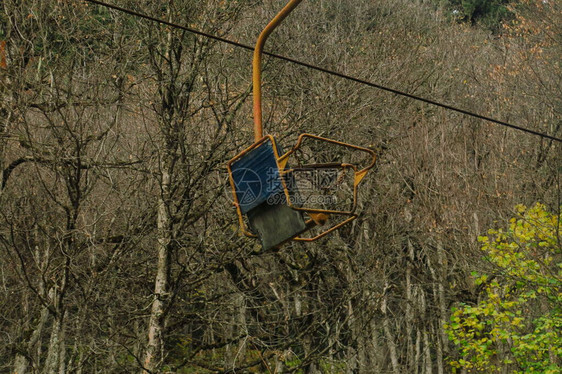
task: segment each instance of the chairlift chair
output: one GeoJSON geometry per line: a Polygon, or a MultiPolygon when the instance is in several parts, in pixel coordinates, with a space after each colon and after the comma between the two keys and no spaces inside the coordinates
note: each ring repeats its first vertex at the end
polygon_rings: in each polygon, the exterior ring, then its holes
{"type": "Polygon", "coordinates": [[[265,41],[272,31],[302,0],[290,0],[277,16],[269,23],[259,36],[254,52],[253,67],[254,129],[254,144],[241,152],[228,162],[227,166],[234,204],[236,208],[242,233],[249,237],[259,238],[265,250],[277,247],[288,241],[315,241],[342,227],[357,218],[355,211],[358,203],[358,187],[369,170],[376,164],[376,153],[366,148],[306,133],[300,135],[296,144],[284,154],[272,135],[264,135],[261,116],[261,55],[265,41]],[[351,174],[353,178],[349,206],[345,209],[339,209],[310,205],[303,201],[297,181],[297,175],[302,172],[322,174],[325,170],[351,174]],[[340,160],[330,160],[330,162],[301,164],[296,154],[303,151],[305,143],[320,142],[323,147],[339,147],[348,151],[363,153],[368,161],[363,167],[340,160]],[[313,228],[321,229],[311,235],[313,228]]]}

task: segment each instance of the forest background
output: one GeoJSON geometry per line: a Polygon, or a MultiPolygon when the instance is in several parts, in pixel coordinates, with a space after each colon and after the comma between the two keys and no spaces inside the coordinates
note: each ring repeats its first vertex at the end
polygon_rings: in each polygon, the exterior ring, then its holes
{"type": "MultiPolygon", "coordinates": [[[[376,169],[363,183],[359,220],[313,245],[292,243],[274,251],[262,251],[256,241],[240,236],[227,185],[225,162],[251,143],[251,52],[82,1],[2,0],[0,16],[0,373],[338,373],[561,372],[560,225],[562,143],[486,122],[270,58],[264,59],[264,127],[283,144],[294,144],[299,133],[308,132],[372,148],[378,155],[376,169]]],[[[270,38],[267,49],[300,60],[562,138],[560,52],[561,2],[546,0],[389,1],[305,0],[270,38]]],[[[187,0],[149,1],[114,0],[116,5],[251,45],[263,27],[286,2],[279,0],[187,0]]]]}

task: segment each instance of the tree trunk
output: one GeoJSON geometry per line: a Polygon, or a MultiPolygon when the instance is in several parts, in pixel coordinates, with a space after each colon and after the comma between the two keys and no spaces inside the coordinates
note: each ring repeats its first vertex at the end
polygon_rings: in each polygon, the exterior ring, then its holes
{"type": "Polygon", "coordinates": [[[383,345],[379,342],[379,330],[377,324],[377,320],[373,318],[369,324],[370,329],[369,329],[371,340],[371,349],[369,350],[370,360],[373,366],[372,369],[371,367],[372,372],[380,372],[382,367],[384,366],[384,361],[383,357],[384,353],[383,345]]]}
{"type": "Polygon", "coordinates": [[[54,317],[54,319],[50,337],[46,360],[43,372],[45,374],[55,374],[59,373],[60,362],[61,358],[60,356],[63,336],[62,335],[62,315],[60,314],[54,317]]]}
{"type": "MultiPolygon", "coordinates": [[[[28,354],[32,354],[43,333],[43,329],[45,325],[48,320],[49,315],[49,311],[47,307],[42,307],[41,313],[38,324],[33,331],[29,341],[27,345],[27,350],[28,354]]],[[[22,374],[26,373],[30,362],[28,356],[17,353],[14,364],[14,374],[22,374]]]]}
{"type": "Polygon", "coordinates": [[[445,325],[448,321],[448,314],[445,296],[445,288],[447,265],[446,255],[442,244],[440,241],[437,246],[438,260],[438,269],[443,269],[438,272],[439,276],[437,280],[438,290],[438,297],[440,314],[439,323],[439,332],[440,337],[438,347],[438,374],[444,374],[443,361],[443,357],[448,354],[448,337],[445,331],[445,325]]]}
{"type": "MultiPolygon", "coordinates": [[[[424,359],[424,370],[421,372],[424,374],[432,374],[432,367],[431,348],[428,331],[431,326],[423,326],[422,335],[423,343],[424,349],[423,347],[424,359]]],[[[427,309],[424,291],[420,291],[420,300],[421,312],[424,317],[424,321],[430,321],[426,313],[427,309]]]]}
{"type": "Polygon", "coordinates": [[[406,266],[406,310],[405,314],[406,320],[407,348],[407,366],[412,374],[418,374],[418,363],[415,359],[414,344],[412,338],[412,334],[414,330],[414,313],[412,305],[414,305],[413,295],[412,274],[412,265],[414,262],[414,247],[409,238],[408,237],[407,243],[409,260],[406,266]]]}
{"type": "MultiPolygon", "coordinates": [[[[390,322],[387,313],[387,298],[385,294],[382,299],[381,306],[381,311],[383,315],[383,328],[386,339],[393,371],[394,374],[400,374],[400,369],[396,347],[394,339],[390,326],[390,322]]],[[[386,284],[384,293],[388,288],[388,284],[386,284]]]]}
{"type": "Polygon", "coordinates": [[[438,374],[444,374],[444,367],[443,365],[444,357],[448,352],[447,348],[448,338],[444,327],[447,322],[447,318],[448,314],[446,306],[444,281],[445,283],[446,276],[446,260],[443,245],[438,241],[437,248],[437,266],[433,266],[432,262],[428,260],[428,266],[434,283],[433,290],[434,299],[438,305],[440,314],[436,328],[435,340],[437,369],[438,374]]]}
{"type": "MultiPolygon", "coordinates": [[[[13,103],[13,90],[7,89],[1,92],[0,109],[0,194],[1,196],[4,186],[4,176],[5,154],[5,147],[6,149],[8,126],[12,116],[12,110],[10,107],[13,103]]],[[[7,68],[6,61],[7,50],[7,45],[4,40],[0,46],[0,74],[2,81],[0,82],[2,87],[10,87],[10,80],[5,72],[7,68]]],[[[6,27],[6,31],[5,40],[10,39],[11,27],[6,27]]]]}
{"type": "Polygon", "coordinates": [[[170,262],[170,247],[172,230],[171,229],[172,222],[169,210],[169,203],[170,173],[167,164],[162,169],[161,192],[158,203],[157,223],[158,235],[157,248],[158,246],[158,261],[153,299],[150,319],[148,329],[148,341],[147,345],[141,373],[152,372],[156,369],[163,359],[163,341],[162,336],[165,325],[165,314],[164,316],[165,303],[168,297],[169,272],[170,262]]]}

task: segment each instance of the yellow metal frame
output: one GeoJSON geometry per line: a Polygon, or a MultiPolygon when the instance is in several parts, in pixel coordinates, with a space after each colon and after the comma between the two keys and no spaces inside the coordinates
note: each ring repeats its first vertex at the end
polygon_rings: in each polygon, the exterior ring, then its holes
{"type": "Polygon", "coordinates": [[[267,141],[271,141],[274,154],[281,179],[283,190],[288,206],[295,210],[305,213],[311,218],[306,221],[307,231],[314,227],[324,225],[325,221],[332,215],[344,216],[348,218],[313,237],[306,237],[298,236],[292,239],[296,241],[315,241],[336,230],[346,224],[354,220],[358,216],[354,212],[357,206],[357,196],[358,186],[370,169],[373,168],[376,162],[376,153],[370,149],[334,140],[306,133],[300,135],[296,144],[292,149],[280,156],[274,138],[270,135],[265,136],[230,160],[227,165],[234,203],[237,213],[241,230],[244,235],[251,237],[258,237],[248,229],[244,220],[237,194],[232,173],[232,165],[243,156],[260,146],[267,141]],[[354,171],[353,202],[350,210],[346,211],[310,208],[295,206],[291,200],[291,196],[284,177],[285,175],[294,171],[295,169],[286,167],[291,156],[302,147],[306,138],[308,138],[330,143],[357,151],[368,153],[371,157],[370,163],[359,171],[355,165],[343,163],[334,163],[322,165],[309,165],[305,167],[310,169],[326,167],[326,166],[333,167],[348,168],[354,171]]]}
{"type": "MultiPolygon", "coordinates": [[[[278,164],[282,167],[280,170],[280,175],[284,175],[293,171],[295,169],[285,169],[290,157],[303,145],[306,138],[309,138],[333,144],[354,150],[368,153],[371,157],[370,163],[358,171],[356,165],[342,163],[340,164],[329,164],[329,167],[333,167],[348,168],[354,170],[353,202],[350,210],[346,211],[300,207],[294,206],[291,201],[287,190],[285,191],[287,198],[288,204],[292,209],[301,211],[307,213],[312,219],[306,222],[309,228],[323,225],[330,215],[336,215],[347,216],[348,218],[313,237],[307,237],[297,236],[292,240],[301,241],[315,241],[336,230],[346,224],[354,220],[357,216],[354,212],[357,206],[357,196],[358,186],[369,170],[373,168],[376,162],[376,153],[370,149],[306,133],[300,135],[296,144],[292,149],[280,157],[278,164]]],[[[305,167],[312,169],[324,167],[324,165],[309,165],[305,167]]]]}
{"type": "MultiPolygon", "coordinates": [[[[354,212],[357,205],[357,190],[358,186],[369,170],[376,164],[376,154],[372,150],[362,147],[310,134],[304,134],[300,135],[296,144],[291,150],[280,156],[274,138],[270,135],[263,136],[261,97],[261,63],[263,48],[267,39],[272,32],[302,0],[290,0],[287,4],[269,23],[260,34],[256,43],[253,58],[253,88],[254,144],[237,155],[227,165],[234,202],[239,219],[240,228],[244,235],[251,237],[258,237],[247,228],[240,206],[232,174],[232,164],[248,153],[269,140],[272,144],[287,203],[289,207],[307,214],[311,218],[306,221],[307,231],[314,227],[324,225],[330,215],[340,215],[347,218],[323,232],[313,237],[306,237],[298,236],[292,239],[298,241],[314,241],[323,237],[357,218],[354,212]],[[351,164],[330,164],[330,167],[348,168],[354,170],[353,203],[349,211],[343,211],[309,208],[296,206],[291,202],[291,198],[284,176],[295,169],[286,169],[289,159],[302,145],[306,138],[310,138],[341,146],[358,151],[367,152],[372,158],[372,162],[362,169],[358,170],[356,166],[351,164]]],[[[315,168],[326,167],[326,165],[309,165],[308,168],[315,168]]]]}
{"type": "Polygon", "coordinates": [[[262,112],[261,103],[261,61],[263,48],[267,39],[271,33],[288,15],[294,8],[300,4],[302,0],[290,0],[287,4],[269,23],[260,34],[256,43],[253,56],[253,103],[254,125],[254,141],[257,142],[263,137],[262,112]]]}

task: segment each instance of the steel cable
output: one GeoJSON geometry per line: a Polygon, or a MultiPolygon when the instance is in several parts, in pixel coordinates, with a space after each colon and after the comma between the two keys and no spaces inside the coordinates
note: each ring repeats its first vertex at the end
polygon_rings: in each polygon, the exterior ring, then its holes
{"type": "MultiPolygon", "coordinates": [[[[317,71],[365,85],[398,95],[456,112],[472,117],[538,136],[558,142],[562,142],[562,138],[560,138],[519,126],[513,124],[449,105],[381,85],[338,72],[320,67],[285,56],[270,52],[264,51],[263,54],[317,71]]],[[[183,30],[201,36],[251,51],[253,51],[254,47],[214,35],[197,30],[193,28],[180,25],[128,9],[96,0],[82,0],[86,2],[95,4],[119,11],[127,14],[183,30]]]]}

